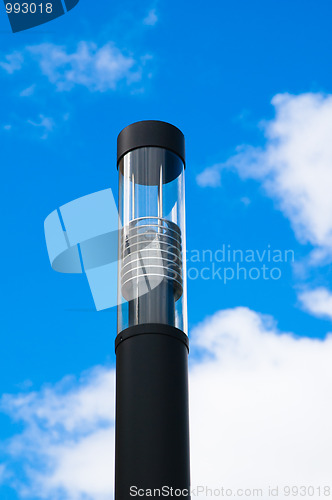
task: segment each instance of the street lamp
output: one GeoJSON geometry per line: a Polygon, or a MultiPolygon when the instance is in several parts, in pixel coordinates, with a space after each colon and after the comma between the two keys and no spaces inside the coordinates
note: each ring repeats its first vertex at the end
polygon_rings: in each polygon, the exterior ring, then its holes
{"type": "Polygon", "coordinates": [[[117,162],[119,174],[119,214],[120,218],[118,292],[118,334],[115,341],[116,359],[116,429],[115,500],[128,500],[139,490],[145,494],[146,490],[182,491],[181,497],[190,498],[188,383],[188,353],[186,289],[185,218],[184,180],[185,164],[184,136],[180,130],[168,123],[157,121],[144,121],[130,124],[118,136],[117,162]]]}

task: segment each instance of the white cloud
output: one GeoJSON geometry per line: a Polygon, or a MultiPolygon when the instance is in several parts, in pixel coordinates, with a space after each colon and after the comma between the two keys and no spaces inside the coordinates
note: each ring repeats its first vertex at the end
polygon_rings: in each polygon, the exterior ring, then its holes
{"type": "Polygon", "coordinates": [[[7,131],[10,131],[12,129],[12,125],[11,124],[7,124],[3,126],[3,129],[7,131]]]}
{"type": "Polygon", "coordinates": [[[302,243],[310,243],[318,248],[321,253],[332,255],[332,177],[331,173],[332,157],[332,96],[319,94],[308,93],[296,96],[285,94],[275,96],[272,101],[276,111],[275,119],[262,124],[266,138],[266,143],[263,149],[246,146],[239,147],[237,154],[225,162],[206,169],[198,178],[200,185],[218,186],[221,171],[226,168],[235,168],[243,179],[252,178],[260,181],[269,195],[276,200],[280,208],[289,219],[297,237],[302,243]]]}
{"type": "Polygon", "coordinates": [[[50,82],[56,86],[58,91],[68,91],[77,86],[82,86],[87,88],[91,91],[97,91],[102,92],[115,89],[121,80],[125,80],[128,84],[141,79],[141,70],[133,57],[124,55],[120,50],[111,43],[99,47],[95,44],[84,41],[80,41],[75,51],[70,51],[64,46],[48,43],[28,47],[27,50],[37,61],[43,74],[47,77],[50,82]]]}
{"type": "Polygon", "coordinates": [[[320,287],[312,290],[307,290],[299,293],[298,298],[305,310],[317,317],[332,319],[332,293],[324,287],[320,287]]]}
{"type": "Polygon", "coordinates": [[[27,97],[32,96],[35,90],[36,86],[37,85],[33,84],[20,92],[20,96],[23,97],[27,97]]]}
{"type": "Polygon", "coordinates": [[[6,469],[5,465],[0,463],[0,484],[1,484],[5,481],[6,477],[6,469]]]}
{"type": "Polygon", "coordinates": [[[195,483],[203,484],[260,487],[266,488],[270,484],[324,484],[329,481],[332,459],[332,429],[330,424],[332,416],[332,404],[329,396],[332,382],[332,340],[331,335],[324,341],[295,337],[289,334],[280,334],[271,318],[262,316],[246,308],[237,308],[219,312],[199,325],[193,332],[194,343],[207,351],[202,363],[195,364],[191,371],[191,420],[192,476],[195,483]]]}
{"type": "MultiPolygon", "coordinates": [[[[262,316],[246,308],[236,308],[218,312],[196,327],[192,333],[191,350],[200,356],[191,358],[190,382],[191,423],[192,485],[265,488],[269,485],[305,484],[324,485],[329,483],[332,458],[332,405],[330,396],[332,380],[332,336],[323,341],[295,337],[290,334],[281,334],[270,317],[262,316]]],[[[89,373],[79,384],[66,380],[57,386],[46,388],[38,393],[6,397],[3,403],[7,412],[25,425],[25,430],[12,438],[9,448],[12,458],[20,462],[26,473],[26,480],[20,491],[34,498],[58,499],[56,492],[62,489],[63,498],[73,500],[104,500],[112,498],[114,438],[114,370],[99,368],[89,373]]]]}
{"type": "Polygon", "coordinates": [[[154,26],[158,21],[158,17],[156,13],[156,9],[151,9],[148,13],[148,14],[143,21],[144,24],[150,26],[154,26]]]}
{"type": "Polygon", "coordinates": [[[50,117],[46,117],[40,113],[39,117],[40,121],[39,122],[31,121],[33,120],[28,120],[28,124],[32,125],[34,127],[41,128],[43,132],[41,138],[42,139],[44,140],[48,138],[48,134],[54,129],[55,125],[54,120],[50,117]]]}
{"type": "MultiPolygon", "coordinates": [[[[52,43],[45,43],[28,46],[20,52],[16,51],[5,56],[5,60],[0,63],[0,67],[10,74],[21,69],[25,60],[29,61],[34,60],[38,65],[43,75],[47,78],[49,82],[55,85],[58,91],[69,91],[78,86],[86,87],[92,92],[103,92],[116,89],[121,81],[129,85],[142,79],[143,68],[147,60],[152,59],[150,55],[140,57],[137,61],[133,56],[124,53],[111,42],[101,45],[92,42],[82,41],[72,50],[64,45],[59,45],[52,43]]],[[[20,92],[21,97],[32,95],[35,89],[35,84],[20,92]]],[[[154,11],[151,11],[146,19],[153,23],[154,11]]]]}
{"type": "Polygon", "coordinates": [[[251,202],[250,198],[246,197],[242,197],[240,201],[244,204],[242,205],[248,206],[252,203],[251,202]]]}
{"type": "Polygon", "coordinates": [[[5,56],[5,61],[1,62],[0,63],[0,67],[4,69],[7,73],[12,74],[16,71],[21,69],[24,60],[23,55],[22,53],[16,51],[11,54],[5,56]]]}
{"type": "Polygon", "coordinates": [[[219,187],[221,184],[221,174],[220,170],[219,165],[214,165],[211,167],[206,168],[205,170],[198,175],[196,179],[199,186],[204,187],[219,187]]]}
{"type": "Polygon", "coordinates": [[[23,433],[13,437],[7,449],[12,461],[22,462],[25,473],[25,481],[12,480],[11,485],[23,495],[35,498],[55,499],[64,497],[72,500],[90,498],[97,500],[108,500],[113,486],[114,412],[114,372],[100,367],[88,372],[77,384],[72,378],[67,378],[54,387],[46,387],[41,392],[15,396],[4,396],[2,400],[3,410],[10,414],[14,420],[23,422],[25,426],[23,433]]]}

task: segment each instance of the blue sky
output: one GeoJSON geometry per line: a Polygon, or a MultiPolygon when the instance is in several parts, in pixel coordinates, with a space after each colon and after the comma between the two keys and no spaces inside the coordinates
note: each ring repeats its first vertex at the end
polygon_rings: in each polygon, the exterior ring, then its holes
{"type": "MultiPolygon", "coordinates": [[[[329,365],[332,306],[332,226],[330,197],[332,153],[330,144],[332,116],[330,1],[213,1],[205,3],[153,2],[81,2],[64,17],[26,32],[12,34],[3,6],[0,12],[0,129],[2,177],[2,280],[0,390],[4,397],[0,425],[2,459],[0,497],[6,499],[34,498],[105,499],[113,487],[107,481],[101,494],[88,484],[82,491],[53,476],[38,489],[36,476],[29,476],[26,466],[32,459],[37,472],[41,456],[28,457],[28,436],[38,408],[53,408],[46,394],[57,399],[55,415],[68,397],[103,385],[114,365],[114,340],[116,332],[116,308],[97,312],[85,276],[55,274],[49,263],[43,231],[44,220],[54,209],[81,196],[108,188],[117,194],[116,137],[123,127],[137,120],[152,119],[170,121],[185,133],[187,161],[186,178],[187,242],[188,251],[217,250],[228,244],[233,249],[263,251],[268,248],[294,251],[294,262],[280,263],[281,279],[234,280],[188,280],[189,333],[193,332],[193,360],[204,358],[199,332],[207,332],[210,316],[217,322],[208,348],[223,346],[233,367],[243,359],[218,340],[231,334],[240,346],[243,339],[237,336],[239,324],[253,334],[252,343],[259,343],[260,335],[272,335],[281,360],[295,349],[295,338],[304,340],[289,369],[290,377],[296,373],[309,383],[299,367],[312,361],[315,367],[329,365]],[[282,332],[289,332],[289,351],[276,342],[282,332]],[[68,384],[60,383],[68,375],[73,377],[68,384]]],[[[315,388],[332,379],[331,370],[318,372],[315,388]]],[[[193,438],[196,454],[192,461],[198,464],[203,445],[193,438]]],[[[206,366],[193,363],[193,382],[200,368],[203,380],[206,366]]],[[[217,376],[233,380],[225,365],[217,376]]],[[[76,425],[67,425],[65,434],[78,431],[76,425]]],[[[103,428],[95,414],[89,424],[103,428]]],[[[303,406],[299,404],[294,415],[302,416],[303,406]]],[[[223,348],[216,359],[223,366],[223,348]]],[[[322,469],[327,460],[317,456],[322,469]]],[[[254,375],[253,384],[265,370],[254,375]]]]}

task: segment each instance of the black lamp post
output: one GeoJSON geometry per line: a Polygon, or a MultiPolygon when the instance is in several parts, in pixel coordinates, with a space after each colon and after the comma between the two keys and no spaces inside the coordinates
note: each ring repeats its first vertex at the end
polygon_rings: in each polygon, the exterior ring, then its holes
{"type": "Polygon", "coordinates": [[[188,383],[188,352],[186,290],[184,178],[185,164],[184,136],[179,129],[167,123],[158,121],[141,121],[128,126],[118,135],[119,205],[120,222],[119,241],[118,313],[118,334],[115,341],[116,357],[116,429],[115,500],[126,500],[135,496],[151,499],[147,490],[164,493],[182,498],[190,498],[188,383]]]}

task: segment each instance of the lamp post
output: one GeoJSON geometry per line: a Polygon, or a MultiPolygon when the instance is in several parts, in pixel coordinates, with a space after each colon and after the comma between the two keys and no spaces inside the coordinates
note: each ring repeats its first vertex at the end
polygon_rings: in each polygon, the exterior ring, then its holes
{"type": "Polygon", "coordinates": [[[180,130],[168,123],[157,121],[143,121],[128,125],[118,136],[117,162],[119,174],[119,209],[120,221],[119,244],[118,305],[118,332],[115,343],[116,357],[116,446],[115,469],[115,500],[126,500],[140,494],[141,498],[151,498],[146,490],[159,490],[173,495],[181,491],[180,498],[190,498],[188,383],[188,353],[186,289],[184,178],[185,166],[184,136],[180,130]]]}

